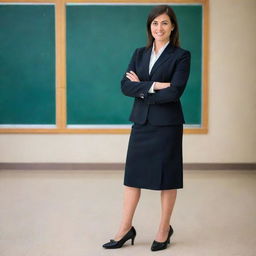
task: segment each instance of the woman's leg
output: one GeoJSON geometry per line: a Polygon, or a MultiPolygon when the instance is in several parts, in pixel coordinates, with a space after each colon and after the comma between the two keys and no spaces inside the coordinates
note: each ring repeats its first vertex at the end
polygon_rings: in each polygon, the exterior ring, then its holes
{"type": "Polygon", "coordinates": [[[170,220],[174,206],[176,198],[177,193],[177,189],[174,189],[170,190],[162,190],[161,193],[161,207],[162,211],[161,215],[161,219],[159,227],[155,240],[159,242],[164,242],[167,238],[169,230],[170,220]]]}
{"type": "Polygon", "coordinates": [[[127,186],[124,186],[124,194],[123,209],[121,222],[119,230],[114,239],[114,240],[118,241],[119,240],[129,231],[132,226],[132,221],[135,211],[137,205],[140,198],[141,190],[140,188],[131,187],[127,186]]]}

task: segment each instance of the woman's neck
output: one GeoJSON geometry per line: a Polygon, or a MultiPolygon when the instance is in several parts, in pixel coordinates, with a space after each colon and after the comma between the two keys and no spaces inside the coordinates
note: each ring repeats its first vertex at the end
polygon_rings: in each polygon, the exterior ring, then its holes
{"type": "Polygon", "coordinates": [[[160,49],[166,44],[167,44],[168,41],[155,41],[153,42],[154,44],[154,50],[156,54],[157,54],[160,49]]]}

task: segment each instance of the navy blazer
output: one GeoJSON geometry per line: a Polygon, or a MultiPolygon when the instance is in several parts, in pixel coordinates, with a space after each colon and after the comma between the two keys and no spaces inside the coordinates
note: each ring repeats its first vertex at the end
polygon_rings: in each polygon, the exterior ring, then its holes
{"type": "Polygon", "coordinates": [[[149,72],[149,65],[152,47],[148,48],[144,47],[136,49],[128,66],[127,71],[134,71],[137,75],[140,81],[141,82],[132,82],[124,75],[121,81],[121,89],[124,95],[136,98],[135,99],[129,120],[135,123],[143,124],[148,120],[151,125],[173,125],[185,123],[184,117],[180,100],[185,88],[190,72],[190,62],[191,56],[190,52],[179,47],[176,47],[169,43],[153,66],[150,75],[149,72]],[[171,82],[172,86],[161,90],[157,90],[154,94],[147,93],[154,82],[171,82]]]}

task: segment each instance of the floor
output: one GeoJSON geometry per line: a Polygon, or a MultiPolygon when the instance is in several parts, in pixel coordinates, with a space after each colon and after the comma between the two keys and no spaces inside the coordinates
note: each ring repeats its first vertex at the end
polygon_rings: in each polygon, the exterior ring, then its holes
{"type": "Polygon", "coordinates": [[[0,171],[0,256],[7,256],[148,256],[153,255],[178,256],[256,256],[256,171],[184,171],[184,189],[179,189],[176,203],[171,221],[174,231],[171,241],[171,245],[165,251],[151,252],[150,247],[157,229],[160,213],[159,191],[143,190],[133,223],[137,231],[135,245],[131,247],[130,240],[122,248],[114,250],[107,250],[102,248],[102,244],[109,241],[114,235],[117,230],[120,219],[123,194],[123,171],[31,171],[26,170],[22,171],[0,171]]]}

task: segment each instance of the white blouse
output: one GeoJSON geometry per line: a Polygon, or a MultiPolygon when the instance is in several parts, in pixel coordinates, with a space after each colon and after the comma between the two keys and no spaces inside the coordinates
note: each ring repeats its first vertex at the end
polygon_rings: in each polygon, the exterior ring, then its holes
{"type": "MultiPolygon", "coordinates": [[[[169,43],[169,40],[164,46],[160,48],[157,54],[155,52],[155,47],[153,42],[153,45],[150,59],[149,66],[149,75],[155,63],[161,55],[169,43]]],[[[154,82],[148,92],[150,93],[154,93],[155,92],[154,90],[154,86],[155,82],[154,82]]]]}

